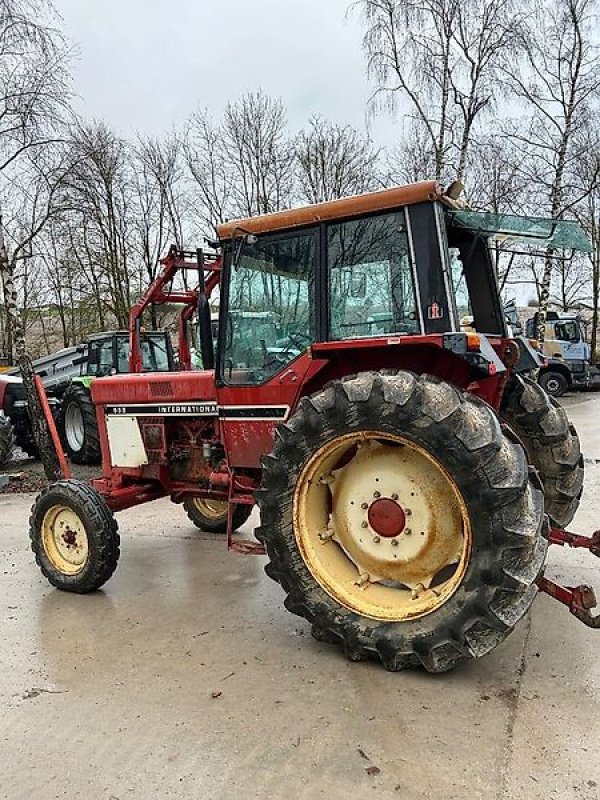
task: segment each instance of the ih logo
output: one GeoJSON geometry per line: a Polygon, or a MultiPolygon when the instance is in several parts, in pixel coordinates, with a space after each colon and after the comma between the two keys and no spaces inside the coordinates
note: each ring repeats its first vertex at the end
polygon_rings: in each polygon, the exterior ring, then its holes
{"type": "Polygon", "coordinates": [[[441,319],[443,316],[442,308],[437,302],[433,302],[428,308],[428,318],[433,320],[436,319],[441,319]]]}

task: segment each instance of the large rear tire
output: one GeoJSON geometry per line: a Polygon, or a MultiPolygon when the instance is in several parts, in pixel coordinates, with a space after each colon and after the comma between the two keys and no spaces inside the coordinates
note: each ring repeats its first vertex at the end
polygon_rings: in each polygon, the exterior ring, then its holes
{"type": "MultiPolygon", "coordinates": [[[[223,501],[200,498],[190,498],[183,502],[184,509],[194,525],[202,531],[212,533],[224,533],[227,529],[228,507],[227,501],[223,501]]],[[[243,525],[252,514],[253,505],[235,505],[233,512],[233,530],[237,529],[243,525]]]]}
{"type": "Polygon", "coordinates": [[[69,457],[74,463],[83,464],[99,464],[101,456],[95,409],[92,402],[89,389],[78,383],[74,383],[68,388],[63,396],[59,418],[59,428],[62,442],[69,457]]]}
{"type": "Polygon", "coordinates": [[[15,440],[14,429],[10,419],[3,414],[0,414],[0,467],[6,466],[11,460],[14,454],[15,440]]]}
{"type": "Polygon", "coordinates": [[[62,590],[79,593],[87,593],[97,590],[108,580],[116,569],[120,552],[120,542],[116,521],[102,496],[86,483],[78,480],[62,480],[51,485],[36,498],[30,518],[30,542],[38,565],[44,575],[53,586],[62,590]]]}
{"type": "Polygon", "coordinates": [[[400,372],[393,376],[369,372],[333,383],[310,399],[303,399],[290,420],[279,427],[272,453],[263,460],[263,481],[257,496],[262,522],[256,537],[264,543],[270,560],[266,573],[285,588],[287,609],[311,621],[314,638],[340,643],[349,659],[377,658],[391,671],[419,665],[431,672],[445,672],[466,659],[482,656],[499,644],[528,610],[537,592],[536,581],[544,566],[547,548],[542,488],[513,432],[503,429],[493,410],[481,401],[436,378],[400,372]]]}
{"type": "Polygon", "coordinates": [[[515,432],[524,445],[532,465],[536,468],[544,487],[546,512],[552,524],[563,528],[570,523],[578,508],[583,489],[584,463],[576,428],[569,422],[566,411],[534,381],[524,376],[513,375],[505,390],[502,407],[502,416],[515,432]]]}

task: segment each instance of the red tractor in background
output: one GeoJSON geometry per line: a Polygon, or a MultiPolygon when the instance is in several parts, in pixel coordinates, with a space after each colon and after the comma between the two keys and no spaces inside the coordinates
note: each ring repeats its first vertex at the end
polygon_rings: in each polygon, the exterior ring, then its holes
{"type": "Polygon", "coordinates": [[[100,588],[115,571],[120,550],[114,511],[166,496],[183,505],[201,529],[227,530],[229,547],[242,552],[268,554],[267,574],[283,586],[287,609],[308,619],[315,638],[340,644],[350,659],[377,658],[391,671],[417,665],[439,673],[466,659],[484,655],[503,640],[529,608],[539,589],[550,592],[591,628],[599,625],[589,611],[596,604],[590,587],[563,588],[543,576],[548,542],[583,547],[600,554],[600,534],[587,538],[565,532],[580,502],[584,468],[578,438],[563,409],[526,375],[541,363],[529,340],[508,336],[488,243],[492,238],[547,247],[590,247],[576,224],[462,210],[435,182],[426,182],[220,225],[218,256],[171,251],[158,278],[131,312],[131,371],[139,371],[139,335],[143,310],[152,302],[181,302],[179,358],[190,366],[187,324],[197,314],[204,370],[161,374],[132,374],[98,379],[92,386],[102,449],[102,475],[88,484],[68,478],[49,486],[34,502],[29,533],[41,572],[59,589],[83,593],[100,588]],[[258,503],[262,520],[253,542],[232,535],[258,503]],[[218,285],[221,303],[216,354],[208,298],[218,285]],[[197,287],[189,293],[174,289],[174,277],[183,270],[197,273],[197,287]],[[239,321],[254,318],[260,347],[253,346],[239,321]],[[460,330],[464,315],[473,319],[469,331],[460,330]]]}

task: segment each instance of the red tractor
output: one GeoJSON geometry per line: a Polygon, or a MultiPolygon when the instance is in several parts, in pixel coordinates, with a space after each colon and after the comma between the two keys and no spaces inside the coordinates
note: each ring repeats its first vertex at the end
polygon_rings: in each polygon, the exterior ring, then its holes
{"type": "Polygon", "coordinates": [[[83,593],[98,589],[111,577],[120,554],[114,511],[165,496],[182,505],[203,530],[227,531],[231,549],[268,555],[267,574],[284,587],[286,608],[310,621],[315,638],[339,644],[350,659],[376,658],[390,671],[417,665],[438,673],[495,648],[528,610],[540,588],[554,595],[590,627],[598,626],[589,609],[596,604],[590,587],[563,588],[543,577],[548,541],[600,551],[600,540],[566,533],[582,493],[583,465],[578,438],[563,409],[526,375],[541,364],[529,341],[508,336],[489,245],[490,239],[549,247],[589,247],[576,224],[463,211],[432,181],[220,225],[218,257],[171,251],[160,275],[131,313],[132,371],[139,371],[139,331],[142,312],[151,302],[183,302],[180,329],[180,359],[190,365],[186,326],[196,314],[204,369],[166,374],[132,374],[97,379],[92,386],[102,449],[102,475],[88,484],[67,478],[50,486],[36,499],[31,518],[31,543],[42,573],[59,589],[83,593]],[[232,532],[247,520],[255,503],[262,519],[254,541],[241,540],[232,532]],[[220,301],[218,340],[214,353],[209,298],[218,285],[220,301]],[[197,286],[192,292],[173,289],[180,270],[197,272],[197,286]]]}

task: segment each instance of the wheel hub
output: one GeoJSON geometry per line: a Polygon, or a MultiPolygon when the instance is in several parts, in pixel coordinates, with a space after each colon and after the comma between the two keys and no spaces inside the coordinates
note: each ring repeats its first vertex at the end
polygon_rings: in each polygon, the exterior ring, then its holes
{"type": "Polygon", "coordinates": [[[456,485],[435,457],[414,442],[395,434],[364,431],[344,435],[324,445],[307,464],[297,482],[294,503],[294,530],[303,559],[320,585],[342,604],[368,617],[389,620],[401,620],[419,617],[436,609],[452,595],[462,580],[469,557],[471,537],[468,513],[456,485]]]}
{"type": "Polygon", "coordinates": [[[82,521],[75,511],[65,505],[57,505],[51,507],[46,513],[42,522],[42,541],[45,553],[55,568],[65,575],[74,575],[82,571],[87,561],[89,553],[89,546],[87,534],[82,521]]]}
{"type": "Polygon", "coordinates": [[[61,535],[63,540],[68,547],[75,547],[77,544],[77,533],[68,529],[61,535]]]}
{"type": "Polygon", "coordinates": [[[384,538],[394,538],[400,535],[404,531],[406,520],[406,515],[402,508],[394,499],[388,498],[379,498],[374,501],[368,509],[368,523],[375,533],[384,538]]]}

